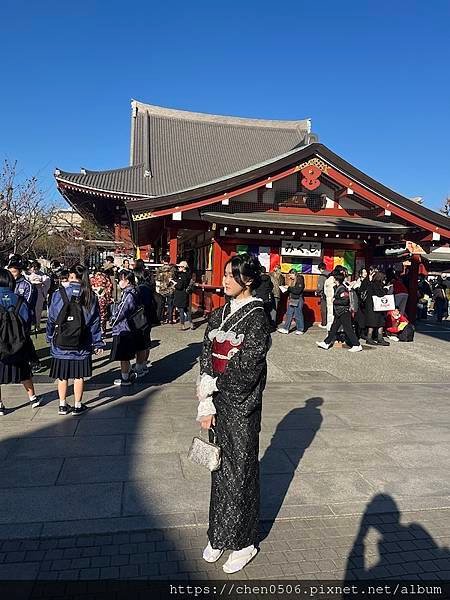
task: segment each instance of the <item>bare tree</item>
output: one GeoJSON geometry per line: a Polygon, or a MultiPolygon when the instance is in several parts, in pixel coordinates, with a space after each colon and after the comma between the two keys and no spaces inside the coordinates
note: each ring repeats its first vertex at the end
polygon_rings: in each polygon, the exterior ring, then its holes
{"type": "Polygon", "coordinates": [[[39,238],[47,233],[55,209],[47,204],[45,194],[40,188],[36,177],[28,178],[20,182],[17,171],[17,162],[11,162],[4,160],[0,174],[0,254],[7,258],[10,253],[28,254],[39,238]]]}

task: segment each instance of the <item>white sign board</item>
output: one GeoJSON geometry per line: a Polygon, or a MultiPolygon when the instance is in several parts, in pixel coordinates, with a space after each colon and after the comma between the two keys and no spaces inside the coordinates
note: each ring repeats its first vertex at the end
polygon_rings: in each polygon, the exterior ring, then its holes
{"type": "Polygon", "coordinates": [[[322,245],[320,242],[308,241],[304,241],[282,240],[281,245],[281,254],[285,256],[310,257],[321,258],[322,245]]]}

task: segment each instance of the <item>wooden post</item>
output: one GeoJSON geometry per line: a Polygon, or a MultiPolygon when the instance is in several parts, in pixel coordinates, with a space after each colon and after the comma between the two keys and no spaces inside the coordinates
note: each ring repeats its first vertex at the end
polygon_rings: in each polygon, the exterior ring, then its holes
{"type": "Polygon", "coordinates": [[[418,284],[419,267],[421,260],[419,254],[413,254],[411,257],[411,263],[409,272],[408,293],[409,295],[407,307],[407,311],[408,317],[411,322],[415,322],[417,315],[418,284]]]}
{"type": "Polygon", "coordinates": [[[178,247],[177,230],[175,229],[170,228],[169,231],[169,248],[170,262],[171,264],[175,264],[177,263],[178,255],[178,247]]]}

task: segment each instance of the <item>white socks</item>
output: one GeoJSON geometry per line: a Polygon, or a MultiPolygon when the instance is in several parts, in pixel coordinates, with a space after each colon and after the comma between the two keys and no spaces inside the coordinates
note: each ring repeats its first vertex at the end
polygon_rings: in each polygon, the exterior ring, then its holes
{"type": "Polygon", "coordinates": [[[233,551],[226,562],[223,566],[223,571],[226,573],[234,573],[239,571],[243,569],[254,557],[258,551],[256,547],[252,545],[238,551],[233,551]]]}
{"type": "MultiPolygon", "coordinates": [[[[243,569],[254,557],[258,551],[254,544],[238,551],[231,552],[227,560],[223,566],[223,571],[226,573],[234,573],[243,569]]],[[[203,552],[203,559],[210,563],[216,562],[223,554],[224,550],[217,549],[213,549],[209,541],[203,552]]]]}

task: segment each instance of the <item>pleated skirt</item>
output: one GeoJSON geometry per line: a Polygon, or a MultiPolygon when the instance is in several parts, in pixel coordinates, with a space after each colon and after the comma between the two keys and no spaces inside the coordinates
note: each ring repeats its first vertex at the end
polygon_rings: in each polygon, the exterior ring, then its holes
{"type": "Polygon", "coordinates": [[[110,357],[111,361],[128,361],[134,358],[136,354],[137,350],[137,340],[135,335],[128,332],[126,332],[121,335],[113,335],[113,342],[110,357]]]}
{"type": "Polygon", "coordinates": [[[32,378],[32,371],[29,362],[14,365],[6,364],[0,361],[0,384],[20,383],[21,382],[32,378]]]}
{"type": "Polygon", "coordinates": [[[92,358],[90,355],[82,360],[64,359],[52,358],[52,361],[50,371],[50,378],[63,380],[84,378],[92,376],[92,358]]]}

